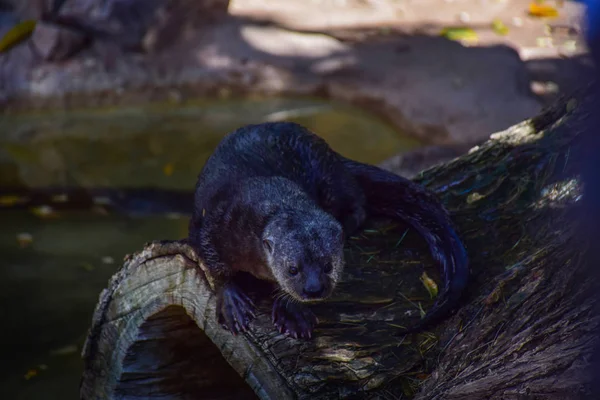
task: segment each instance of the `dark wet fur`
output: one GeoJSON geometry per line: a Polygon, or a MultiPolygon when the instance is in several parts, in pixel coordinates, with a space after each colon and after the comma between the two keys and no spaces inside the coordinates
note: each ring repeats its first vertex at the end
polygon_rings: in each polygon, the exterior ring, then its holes
{"type": "Polygon", "coordinates": [[[341,273],[343,253],[342,227],[347,237],[361,226],[368,215],[396,218],[407,222],[425,238],[435,259],[442,268],[445,286],[432,309],[421,323],[411,330],[421,329],[445,316],[456,304],[468,281],[468,265],[466,253],[446,211],[433,195],[417,184],[376,167],[348,160],[332,150],[324,140],[299,125],[291,123],[267,123],[243,127],[224,138],[202,170],[196,187],[193,216],[190,222],[189,240],[217,279],[219,303],[218,319],[234,333],[246,330],[253,313],[253,305],[237,287],[231,285],[231,278],[238,271],[250,272],[257,277],[277,282],[285,295],[276,299],[273,309],[273,321],[279,330],[297,337],[310,338],[317,318],[299,300],[309,289],[318,292],[312,300],[322,300],[332,291],[341,273]],[[294,276],[286,275],[288,266],[293,264],[301,267],[301,272],[294,276]],[[273,240],[277,250],[270,253],[264,243],[273,240]],[[334,265],[333,272],[323,272],[329,259],[334,265]]]}

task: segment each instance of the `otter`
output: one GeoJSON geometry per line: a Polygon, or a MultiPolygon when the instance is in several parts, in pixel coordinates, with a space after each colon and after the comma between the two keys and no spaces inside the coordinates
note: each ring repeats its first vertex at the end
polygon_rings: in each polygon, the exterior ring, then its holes
{"type": "Polygon", "coordinates": [[[335,151],[320,137],[299,124],[288,122],[272,122],[244,126],[227,135],[209,158],[198,176],[194,197],[194,207],[189,226],[188,241],[212,273],[217,297],[217,321],[234,334],[246,331],[255,315],[255,304],[233,279],[237,272],[248,272],[257,278],[275,283],[280,290],[273,303],[272,320],[277,329],[296,338],[310,339],[318,320],[307,305],[327,298],[340,280],[344,265],[343,249],[345,240],[359,229],[368,217],[383,217],[399,219],[409,224],[427,241],[434,259],[439,263],[444,279],[444,287],[433,307],[421,322],[406,332],[423,329],[454,309],[467,283],[469,275],[467,252],[454,229],[447,211],[431,192],[416,183],[374,166],[347,159],[335,151]]]}

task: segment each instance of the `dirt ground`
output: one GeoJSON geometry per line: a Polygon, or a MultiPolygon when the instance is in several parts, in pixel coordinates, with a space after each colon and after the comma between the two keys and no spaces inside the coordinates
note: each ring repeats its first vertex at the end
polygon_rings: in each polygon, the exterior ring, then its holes
{"type": "Polygon", "coordinates": [[[34,107],[113,104],[162,99],[177,101],[205,94],[231,95],[238,92],[274,95],[314,95],[342,100],[374,110],[400,129],[430,144],[472,144],[485,139],[491,134],[536,114],[543,105],[589,79],[590,68],[580,36],[583,5],[574,1],[546,2],[557,7],[558,18],[539,18],[528,15],[529,2],[521,0],[235,0],[230,2],[229,15],[210,25],[188,31],[164,50],[149,54],[111,53],[99,44],[63,62],[42,62],[30,44],[25,43],[0,56],[1,93],[7,110],[34,107]],[[473,40],[451,40],[439,34],[443,29],[458,26],[471,28],[476,36],[473,40]],[[506,34],[492,27],[500,21],[506,34]]]}

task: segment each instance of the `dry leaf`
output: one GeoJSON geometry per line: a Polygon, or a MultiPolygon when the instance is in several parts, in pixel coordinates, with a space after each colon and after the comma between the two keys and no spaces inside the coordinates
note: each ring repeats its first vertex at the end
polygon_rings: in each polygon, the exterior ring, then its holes
{"type": "Polygon", "coordinates": [[[558,10],[552,6],[545,4],[540,4],[535,2],[531,2],[529,6],[529,15],[536,17],[545,18],[554,18],[558,16],[558,10]]]}
{"type": "Polygon", "coordinates": [[[25,375],[24,376],[25,379],[28,380],[36,376],[37,376],[38,372],[36,369],[29,369],[25,375]]]}
{"type": "Polygon", "coordinates": [[[427,272],[423,272],[420,279],[423,284],[432,298],[436,297],[438,293],[438,286],[433,279],[430,278],[426,273],[427,272]]]}
{"type": "Polygon", "coordinates": [[[464,27],[454,27],[452,28],[444,28],[440,33],[441,36],[445,37],[450,40],[471,42],[475,42],[478,40],[478,36],[476,32],[470,28],[464,27]]]}
{"type": "Polygon", "coordinates": [[[5,51],[9,49],[15,45],[28,38],[32,33],[35,28],[36,24],[36,20],[26,20],[18,23],[9,30],[0,40],[0,53],[5,51]]]}
{"type": "Polygon", "coordinates": [[[166,176],[170,176],[172,175],[174,171],[174,167],[173,164],[169,163],[163,167],[163,172],[166,176]]]}
{"type": "Polygon", "coordinates": [[[507,26],[499,19],[494,19],[492,22],[492,27],[495,33],[499,35],[507,35],[509,30],[507,26]]]}
{"type": "Polygon", "coordinates": [[[81,267],[87,271],[90,272],[96,269],[95,268],[91,263],[86,263],[88,262],[81,264],[81,267]]]}
{"type": "Polygon", "coordinates": [[[7,195],[3,196],[0,196],[0,206],[13,206],[13,205],[27,202],[29,199],[25,197],[23,197],[16,195],[7,195]]]}
{"type": "Polygon", "coordinates": [[[41,218],[56,218],[59,216],[58,215],[53,208],[47,205],[42,205],[42,206],[31,208],[31,212],[35,215],[41,218]]]}

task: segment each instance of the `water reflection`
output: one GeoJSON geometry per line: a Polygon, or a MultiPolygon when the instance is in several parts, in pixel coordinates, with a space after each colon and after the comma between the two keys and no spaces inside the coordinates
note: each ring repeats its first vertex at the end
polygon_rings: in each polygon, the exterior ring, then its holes
{"type": "Polygon", "coordinates": [[[368,113],[351,106],[310,99],[282,99],[197,101],[176,106],[165,104],[147,106],[142,108],[122,108],[75,112],[2,117],[0,123],[0,185],[47,186],[51,185],[88,186],[154,186],[188,190],[194,183],[198,172],[223,135],[243,125],[271,120],[287,120],[303,124],[325,138],[333,148],[348,157],[364,162],[377,163],[398,153],[418,146],[419,142],[397,132],[390,126],[368,113]]]}

